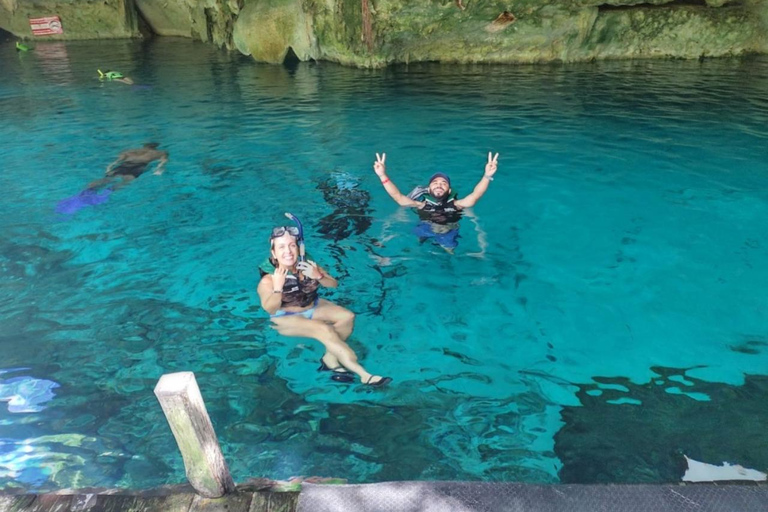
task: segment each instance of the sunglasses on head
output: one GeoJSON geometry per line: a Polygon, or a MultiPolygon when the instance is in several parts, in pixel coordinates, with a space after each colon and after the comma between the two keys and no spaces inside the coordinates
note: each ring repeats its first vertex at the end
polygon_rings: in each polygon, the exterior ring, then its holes
{"type": "Polygon", "coordinates": [[[290,234],[290,235],[298,238],[299,234],[299,230],[298,227],[292,226],[281,226],[273,228],[270,238],[271,239],[277,238],[282,236],[286,233],[290,234]]]}

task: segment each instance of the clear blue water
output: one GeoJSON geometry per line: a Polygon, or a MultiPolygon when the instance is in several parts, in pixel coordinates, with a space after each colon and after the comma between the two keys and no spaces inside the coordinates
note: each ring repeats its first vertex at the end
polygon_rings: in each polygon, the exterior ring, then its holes
{"type": "Polygon", "coordinates": [[[639,468],[641,476],[607,475],[615,481],[670,481],[674,457],[648,457],[648,453],[684,452],[692,457],[768,468],[764,450],[751,450],[742,427],[762,413],[739,408],[734,396],[762,404],[768,396],[767,257],[768,247],[768,58],[695,62],[622,62],[533,67],[416,65],[383,70],[354,70],[323,63],[268,67],[189,41],[161,39],[150,42],[39,43],[33,52],[18,55],[10,44],[0,45],[0,136],[2,147],[0,222],[0,486],[42,490],[96,486],[142,488],[185,481],[182,461],[152,390],[162,373],[194,371],[236,482],[252,477],[333,476],[364,482],[400,479],[565,482],[572,459],[588,463],[612,452],[621,467],[639,468]],[[315,371],[321,348],[313,341],[276,336],[256,299],[257,266],[266,255],[268,229],[284,222],[283,211],[296,212],[308,227],[308,250],[343,283],[327,296],[359,314],[351,343],[369,370],[395,378],[390,388],[379,391],[333,383],[315,371]],[[468,193],[482,174],[487,151],[500,152],[498,177],[461,227],[460,246],[453,256],[411,235],[417,216],[391,202],[371,169],[376,152],[386,151],[389,174],[405,193],[437,170],[449,172],[460,195],[468,193]],[[172,157],[163,177],[146,174],[105,203],[68,216],[56,215],[55,205],[98,177],[119,152],[153,139],[172,157]],[[645,436],[648,451],[636,454],[620,434],[638,414],[668,429],[645,436]],[[96,68],[120,70],[146,88],[98,82],[96,68]],[[597,452],[586,440],[607,413],[616,426],[597,452]],[[665,413],[692,408],[696,413],[666,424],[665,413]],[[717,443],[706,441],[713,428],[724,435],[717,443]]]}

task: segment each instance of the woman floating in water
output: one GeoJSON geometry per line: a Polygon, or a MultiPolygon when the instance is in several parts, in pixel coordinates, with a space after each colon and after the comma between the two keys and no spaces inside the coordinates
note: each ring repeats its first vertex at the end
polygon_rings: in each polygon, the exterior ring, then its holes
{"type": "Polygon", "coordinates": [[[332,379],[339,382],[351,382],[355,379],[350,372],[357,374],[363,383],[372,386],[383,386],[391,382],[391,378],[374,375],[366,371],[358,362],[356,355],[346,342],[353,330],[355,315],[349,310],[318,297],[319,286],[334,288],[338,286],[338,282],[314,262],[305,259],[303,232],[301,224],[295,216],[288,214],[300,227],[275,227],[270,236],[270,259],[260,269],[262,276],[257,289],[263,309],[268,312],[278,332],[286,336],[312,338],[321,342],[327,351],[321,359],[319,371],[333,371],[332,379]]]}

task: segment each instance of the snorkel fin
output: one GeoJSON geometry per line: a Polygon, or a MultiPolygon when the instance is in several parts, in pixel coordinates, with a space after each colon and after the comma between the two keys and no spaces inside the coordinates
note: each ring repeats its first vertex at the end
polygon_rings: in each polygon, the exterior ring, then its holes
{"type": "Polygon", "coordinates": [[[294,215],[286,211],[285,216],[291,220],[297,225],[299,233],[298,239],[299,247],[299,258],[298,258],[300,262],[306,261],[305,251],[305,247],[303,231],[303,226],[300,220],[294,215]]]}

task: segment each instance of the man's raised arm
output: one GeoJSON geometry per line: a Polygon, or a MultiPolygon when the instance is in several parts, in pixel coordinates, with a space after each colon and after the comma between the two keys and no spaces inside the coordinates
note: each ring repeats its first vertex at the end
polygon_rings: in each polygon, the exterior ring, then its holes
{"type": "Polygon", "coordinates": [[[386,169],[385,162],[386,156],[385,152],[380,155],[376,152],[376,162],[374,162],[374,171],[380,179],[383,186],[386,191],[394,201],[401,206],[406,206],[420,208],[424,206],[424,203],[413,200],[402,194],[394,183],[390,180],[386,174],[386,169]]]}
{"type": "Polygon", "coordinates": [[[479,199],[483,196],[487,189],[490,182],[494,180],[493,175],[496,173],[498,160],[498,152],[494,156],[489,152],[484,175],[474,188],[473,192],[463,198],[454,201],[455,205],[461,208],[466,208],[474,206],[479,199]]]}

